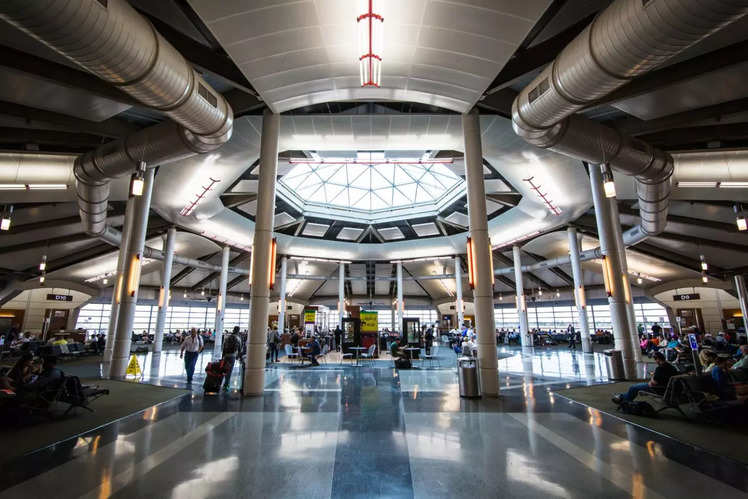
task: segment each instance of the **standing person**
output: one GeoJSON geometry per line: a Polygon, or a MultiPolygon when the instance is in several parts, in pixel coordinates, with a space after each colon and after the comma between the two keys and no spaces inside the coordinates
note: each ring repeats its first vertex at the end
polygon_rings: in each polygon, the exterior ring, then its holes
{"type": "Polygon", "coordinates": [[[195,367],[199,353],[204,349],[204,343],[202,337],[198,334],[197,329],[192,328],[188,337],[183,340],[180,352],[180,358],[184,358],[186,374],[187,374],[187,383],[191,385],[195,367]]]}
{"type": "Polygon", "coordinates": [[[339,351],[341,346],[342,330],[340,326],[341,325],[337,325],[334,331],[335,345],[336,350],[339,351]]]}
{"type": "Polygon", "coordinates": [[[568,348],[571,350],[576,350],[576,334],[574,326],[570,323],[567,329],[567,333],[569,338],[569,344],[568,348]]]}
{"type": "Polygon", "coordinates": [[[229,391],[230,379],[236,359],[240,352],[241,348],[241,341],[239,337],[239,326],[234,326],[233,331],[227,336],[223,345],[223,360],[225,367],[226,373],[224,376],[223,390],[229,391]]]}
{"type": "Polygon", "coordinates": [[[269,354],[269,360],[272,364],[272,362],[278,362],[278,353],[280,341],[280,335],[277,329],[271,329],[268,333],[267,341],[269,354]]]}
{"type": "Polygon", "coordinates": [[[425,342],[425,351],[428,356],[431,352],[431,348],[433,344],[434,336],[433,327],[431,326],[430,325],[426,331],[424,338],[425,342]]]}

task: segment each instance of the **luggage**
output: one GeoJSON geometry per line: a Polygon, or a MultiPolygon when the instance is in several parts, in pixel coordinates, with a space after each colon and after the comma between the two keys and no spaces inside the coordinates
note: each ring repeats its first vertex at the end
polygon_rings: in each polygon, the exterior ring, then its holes
{"type": "Polygon", "coordinates": [[[207,374],[203,385],[203,389],[205,393],[214,392],[219,392],[221,388],[221,384],[224,376],[218,376],[207,374]]]}

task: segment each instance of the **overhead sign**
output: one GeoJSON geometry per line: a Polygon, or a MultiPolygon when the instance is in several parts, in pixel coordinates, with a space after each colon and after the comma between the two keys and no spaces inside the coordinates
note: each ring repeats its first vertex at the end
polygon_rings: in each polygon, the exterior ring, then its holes
{"type": "Polygon", "coordinates": [[[361,332],[378,332],[378,313],[375,311],[366,311],[362,310],[359,317],[361,321],[361,332]]]}
{"type": "Polygon", "coordinates": [[[304,312],[304,323],[307,324],[315,324],[316,320],[316,310],[312,309],[305,309],[304,312]]]}
{"type": "Polygon", "coordinates": [[[73,297],[74,296],[70,295],[46,294],[46,299],[50,301],[58,301],[69,302],[73,301],[73,297]]]}
{"type": "Polygon", "coordinates": [[[673,295],[673,300],[676,301],[700,300],[700,294],[698,293],[692,293],[688,294],[679,294],[673,295]]]}

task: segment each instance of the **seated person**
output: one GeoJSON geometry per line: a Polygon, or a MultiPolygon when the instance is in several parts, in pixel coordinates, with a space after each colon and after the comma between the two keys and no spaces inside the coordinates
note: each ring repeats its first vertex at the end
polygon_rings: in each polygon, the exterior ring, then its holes
{"type": "Polygon", "coordinates": [[[11,390],[16,390],[20,387],[30,382],[34,374],[34,370],[33,355],[30,353],[24,353],[16,362],[4,377],[0,378],[0,388],[11,390]]]}
{"type": "Polygon", "coordinates": [[[711,374],[713,380],[718,394],[721,400],[735,400],[736,397],[735,390],[731,383],[732,381],[729,372],[729,365],[730,361],[727,356],[719,356],[715,361],[711,374]]]}
{"type": "Polygon", "coordinates": [[[316,358],[321,352],[321,347],[319,342],[316,337],[309,341],[306,346],[309,348],[306,354],[310,361],[313,366],[320,365],[319,364],[316,358]]]}
{"type": "Polygon", "coordinates": [[[716,353],[710,350],[702,350],[699,354],[699,361],[705,374],[709,374],[711,370],[714,366],[714,363],[717,358],[716,353]]]}
{"type": "Polygon", "coordinates": [[[406,358],[406,354],[402,348],[400,348],[400,339],[396,339],[390,343],[390,353],[393,359],[402,358],[406,358]]]}
{"type": "Polygon", "coordinates": [[[26,392],[38,392],[44,390],[50,383],[63,378],[63,372],[56,367],[57,363],[57,356],[48,356],[43,359],[41,372],[33,381],[22,386],[22,390],[26,392]]]}
{"type": "Polygon", "coordinates": [[[474,354],[475,345],[472,339],[466,337],[462,343],[461,348],[463,357],[464,356],[472,357],[474,354]]]}
{"type": "Polygon", "coordinates": [[[619,404],[624,401],[631,402],[635,399],[639,392],[643,391],[647,391],[659,393],[664,393],[666,387],[671,377],[679,374],[675,367],[668,363],[662,353],[656,352],[653,357],[658,366],[653,373],[649,382],[643,383],[638,383],[631,386],[626,393],[615,395],[612,399],[614,403],[619,404]]]}
{"type": "Polygon", "coordinates": [[[731,369],[739,369],[748,370],[748,345],[741,345],[738,352],[739,356],[738,360],[733,365],[731,369]]]}

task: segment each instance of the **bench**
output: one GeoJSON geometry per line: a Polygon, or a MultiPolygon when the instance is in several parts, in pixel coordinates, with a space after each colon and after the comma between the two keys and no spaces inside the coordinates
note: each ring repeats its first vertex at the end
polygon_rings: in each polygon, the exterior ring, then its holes
{"type": "Polygon", "coordinates": [[[711,375],[707,374],[699,375],[679,375],[671,377],[663,394],[652,391],[642,392],[658,399],[664,405],[655,411],[659,413],[668,409],[675,409],[684,417],[688,419],[707,420],[713,420],[728,410],[746,407],[746,402],[742,400],[720,400],[711,375]],[[690,416],[683,411],[682,406],[688,406],[690,416]]]}

